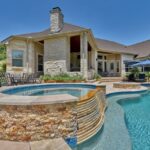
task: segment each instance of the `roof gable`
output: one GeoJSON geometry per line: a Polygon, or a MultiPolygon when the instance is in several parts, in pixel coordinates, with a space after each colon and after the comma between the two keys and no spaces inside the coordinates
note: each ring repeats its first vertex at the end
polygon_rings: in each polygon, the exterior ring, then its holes
{"type": "Polygon", "coordinates": [[[136,56],[136,53],[130,51],[127,46],[124,45],[119,43],[107,40],[96,38],[95,38],[97,46],[99,49],[104,50],[110,52],[115,52],[122,53],[133,54],[134,55],[135,54],[136,56]]]}
{"type": "Polygon", "coordinates": [[[128,49],[133,52],[137,51],[135,52],[138,54],[137,58],[148,57],[150,54],[150,40],[148,40],[143,42],[142,42],[128,46],[128,49]]]}

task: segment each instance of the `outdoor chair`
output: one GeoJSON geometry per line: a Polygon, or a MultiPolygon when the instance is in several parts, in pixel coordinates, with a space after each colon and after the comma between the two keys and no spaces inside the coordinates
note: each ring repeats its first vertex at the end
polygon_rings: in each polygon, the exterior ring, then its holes
{"type": "Polygon", "coordinates": [[[27,84],[28,82],[29,75],[27,73],[23,73],[21,79],[21,83],[23,84],[27,84]]]}
{"type": "Polygon", "coordinates": [[[7,79],[4,72],[0,72],[0,87],[4,85],[7,85],[7,79]]]}
{"type": "Polygon", "coordinates": [[[17,77],[13,74],[11,74],[9,75],[10,85],[18,85],[19,82],[17,77]]]}
{"type": "Polygon", "coordinates": [[[0,72],[0,83],[2,87],[3,85],[6,86],[16,85],[16,83],[14,79],[13,75],[12,75],[9,73],[0,72]]]}
{"type": "Polygon", "coordinates": [[[28,77],[28,83],[36,83],[36,75],[34,74],[30,74],[28,77]]]}

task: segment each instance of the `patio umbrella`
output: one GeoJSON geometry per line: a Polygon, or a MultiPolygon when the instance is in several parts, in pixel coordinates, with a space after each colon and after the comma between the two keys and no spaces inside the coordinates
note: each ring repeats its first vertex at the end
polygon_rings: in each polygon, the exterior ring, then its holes
{"type": "Polygon", "coordinates": [[[133,65],[130,66],[132,67],[150,67],[150,60],[145,60],[143,61],[142,61],[133,65]]]}

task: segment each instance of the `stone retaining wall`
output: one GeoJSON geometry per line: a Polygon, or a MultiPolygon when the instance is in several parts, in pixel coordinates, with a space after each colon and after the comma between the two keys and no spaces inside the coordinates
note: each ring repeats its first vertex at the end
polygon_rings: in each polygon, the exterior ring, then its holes
{"type": "Polygon", "coordinates": [[[136,83],[115,83],[114,82],[113,87],[116,88],[129,89],[140,89],[140,84],[136,83]]]}
{"type": "Polygon", "coordinates": [[[76,103],[74,102],[72,103],[62,104],[31,106],[0,106],[0,140],[22,141],[34,141],[46,139],[51,139],[61,137],[65,138],[70,137],[76,137],[77,125],[77,113],[75,109],[76,103]]]}
{"type": "MultiPolygon", "coordinates": [[[[74,145],[81,143],[88,139],[97,133],[101,128],[104,122],[104,114],[106,106],[105,95],[105,91],[104,86],[100,87],[97,85],[98,87],[88,92],[88,94],[82,97],[78,100],[73,100],[72,102],[70,98],[69,101],[56,101],[56,99],[52,99],[56,103],[49,103],[45,104],[44,98],[39,101],[39,104],[33,103],[26,105],[27,104],[22,105],[18,103],[18,105],[8,105],[8,103],[0,105],[0,140],[17,141],[37,141],[47,139],[62,138],[66,139],[67,142],[71,140],[71,142],[74,141],[74,145]]],[[[12,101],[13,97],[9,97],[12,101]]],[[[5,102],[6,99],[3,99],[3,102],[5,102]]],[[[34,102],[37,102],[36,98],[34,102]]],[[[22,99],[18,99],[19,101],[22,99]]]]}

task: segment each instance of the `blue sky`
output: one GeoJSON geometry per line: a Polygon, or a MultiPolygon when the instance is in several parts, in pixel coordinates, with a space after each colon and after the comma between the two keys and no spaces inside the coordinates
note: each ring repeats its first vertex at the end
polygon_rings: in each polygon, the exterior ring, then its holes
{"type": "Polygon", "coordinates": [[[0,15],[0,41],[9,36],[12,35],[23,33],[33,32],[40,31],[49,27],[50,23],[49,16],[49,10],[54,7],[59,6],[62,10],[65,17],[65,22],[67,22],[89,28],[91,28],[95,36],[104,39],[106,39],[122,43],[128,45],[149,39],[150,39],[150,0],[1,0],[0,15]]]}

